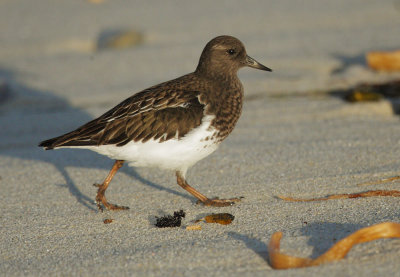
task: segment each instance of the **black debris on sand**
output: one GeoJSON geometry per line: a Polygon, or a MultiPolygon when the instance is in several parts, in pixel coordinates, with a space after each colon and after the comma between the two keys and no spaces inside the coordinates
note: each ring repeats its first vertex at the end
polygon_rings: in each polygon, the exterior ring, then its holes
{"type": "Polygon", "coordinates": [[[174,227],[180,227],[181,225],[182,218],[186,217],[185,216],[185,212],[183,210],[179,210],[181,211],[174,212],[173,216],[169,215],[168,215],[161,217],[156,217],[156,221],[155,226],[159,228],[174,227]]]}

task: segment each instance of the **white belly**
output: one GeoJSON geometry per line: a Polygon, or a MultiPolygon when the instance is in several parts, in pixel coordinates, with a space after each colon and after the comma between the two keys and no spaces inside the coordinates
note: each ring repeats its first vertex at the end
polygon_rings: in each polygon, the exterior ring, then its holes
{"type": "Polygon", "coordinates": [[[113,159],[127,161],[132,166],[143,167],[159,167],[165,169],[180,170],[184,173],[187,169],[198,161],[209,155],[217,149],[219,143],[212,139],[216,129],[210,127],[210,122],[215,117],[207,116],[203,120],[201,125],[180,139],[175,138],[162,142],[151,140],[144,143],[132,141],[125,145],[120,147],[113,145],[107,145],[83,147],[107,156],[113,159]]]}

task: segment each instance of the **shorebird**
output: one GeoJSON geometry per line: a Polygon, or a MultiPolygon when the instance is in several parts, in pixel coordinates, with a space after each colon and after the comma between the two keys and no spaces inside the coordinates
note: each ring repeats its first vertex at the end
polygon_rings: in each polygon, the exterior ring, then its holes
{"type": "Polygon", "coordinates": [[[185,178],[187,170],[197,162],[214,152],[222,141],[231,133],[241,114],[243,102],[243,87],[237,75],[237,71],[245,66],[266,71],[273,71],[247,55],[244,45],[240,40],[231,36],[218,36],[207,43],[202,53],[197,67],[195,71],[179,78],[150,87],[133,95],[99,117],[68,133],[42,142],[38,145],[47,150],[61,148],[82,148],[92,150],[116,160],[112,168],[102,184],[95,184],[98,189],[96,197],[97,208],[102,211],[104,207],[110,210],[128,209],[128,207],[115,205],[108,202],[105,196],[105,192],[117,171],[126,162],[135,167],[156,167],[175,171],[178,185],[190,193],[206,206],[229,206],[240,200],[240,198],[224,199],[211,199],[202,194],[188,184],[185,178]]]}

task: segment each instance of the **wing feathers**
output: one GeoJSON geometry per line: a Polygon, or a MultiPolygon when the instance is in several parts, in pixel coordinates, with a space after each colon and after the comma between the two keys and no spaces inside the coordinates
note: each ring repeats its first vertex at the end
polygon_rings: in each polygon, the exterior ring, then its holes
{"type": "Polygon", "coordinates": [[[151,139],[163,141],[177,137],[178,139],[184,136],[192,129],[200,125],[204,111],[204,105],[198,101],[199,92],[167,88],[162,84],[160,85],[143,91],[125,100],[115,107],[98,118],[87,123],[74,131],[58,137],[43,142],[39,145],[49,149],[65,146],[74,146],[101,145],[114,144],[121,147],[131,141],[140,141],[145,142],[151,139]]]}

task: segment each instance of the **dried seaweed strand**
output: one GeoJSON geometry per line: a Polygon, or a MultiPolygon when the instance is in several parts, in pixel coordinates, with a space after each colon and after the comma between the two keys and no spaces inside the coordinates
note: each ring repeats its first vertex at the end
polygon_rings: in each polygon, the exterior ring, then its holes
{"type": "Polygon", "coordinates": [[[400,176],[394,176],[396,177],[385,178],[377,181],[373,181],[357,184],[357,186],[371,185],[375,185],[380,184],[392,182],[400,179],[400,176]]]}
{"type": "Polygon", "coordinates": [[[369,191],[357,193],[347,194],[335,194],[324,197],[307,199],[297,198],[282,196],[276,196],[279,198],[286,201],[297,202],[304,202],[319,201],[335,199],[347,199],[351,198],[368,197],[381,196],[385,196],[400,197],[400,191],[396,190],[373,190],[369,191]]]}
{"type": "Polygon", "coordinates": [[[314,266],[344,258],[354,245],[357,244],[383,238],[400,238],[400,224],[393,222],[386,222],[378,224],[369,227],[363,228],[357,231],[336,243],[327,251],[316,259],[303,258],[282,254],[280,251],[280,241],[282,237],[282,232],[277,232],[273,234],[268,245],[269,261],[272,268],[277,269],[284,269],[305,267],[314,266]]]}

